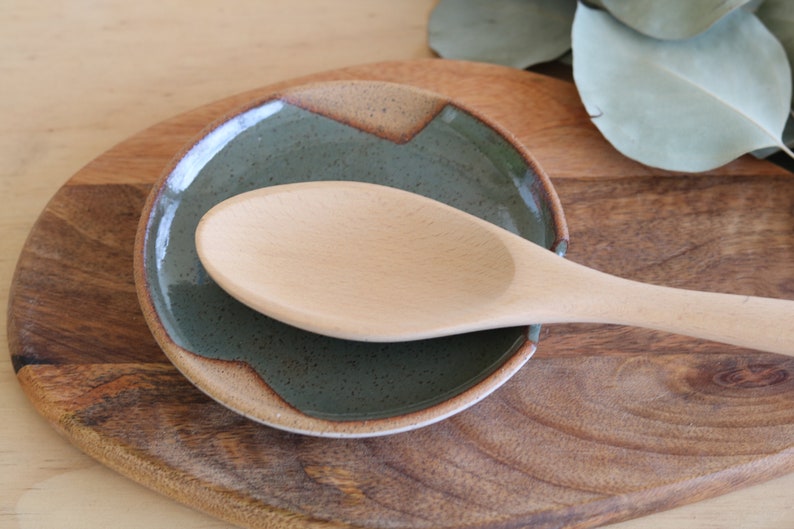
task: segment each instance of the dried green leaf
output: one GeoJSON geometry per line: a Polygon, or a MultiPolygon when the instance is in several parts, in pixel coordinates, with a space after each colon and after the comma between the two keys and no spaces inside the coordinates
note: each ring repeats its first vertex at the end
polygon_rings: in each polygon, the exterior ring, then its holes
{"type": "Polygon", "coordinates": [[[646,35],[660,39],[686,39],[702,33],[727,14],[749,2],[749,0],[643,0],[596,0],[594,3],[609,11],[614,17],[634,29],[646,35]]]}
{"type": "Polygon", "coordinates": [[[742,6],[742,8],[751,12],[755,13],[761,4],[764,3],[764,0],[750,0],[742,6]]]}
{"type": "MultiPolygon", "coordinates": [[[[756,13],[759,18],[771,32],[781,43],[786,52],[790,65],[794,65],[794,0],[766,0],[758,9],[756,13]]],[[[792,103],[792,108],[794,108],[794,99],[792,103]]]]}
{"type": "MultiPolygon", "coordinates": [[[[755,14],[777,38],[783,46],[787,54],[790,66],[794,65],[794,0],[767,0],[759,4],[755,14]]],[[[782,135],[783,143],[790,148],[794,148],[794,95],[793,93],[791,106],[793,111],[787,122],[782,135]]],[[[759,157],[765,158],[779,151],[779,148],[770,148],[752,153],[759,157]]]]}
{"type": "Polygon", "coordinates": [[[771,146],[783,147],[780,137],[788,115],[791,96],[791,74],[785,53],[779,42],[751,12],[737,9],[722,19],[703,35],[682,41],[663,41],[647,37],[627,27],[605,12],[579,5],[573,27],[574,78],[582,100],[602,134],[622,153],[647,165],[681,171],[703,171],[722,165],[744,153],[771,146]]]}
{"type": "Polygon", "coordinates": [[[428,35],[430,47],[441,56],[447,58],[494,63],[523,69],[535,64],[552,60],[566,53],[570,48],[570,33],[577,0],[495,0],[486,2],[481,0],[441,0],[431,14],[428,25],[428,35]]]}

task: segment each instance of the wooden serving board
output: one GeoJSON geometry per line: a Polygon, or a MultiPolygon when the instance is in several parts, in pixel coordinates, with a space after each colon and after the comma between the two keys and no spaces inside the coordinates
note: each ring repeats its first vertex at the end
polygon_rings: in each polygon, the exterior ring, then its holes
{"type": "Polygon", "coordinates": [[[365,440],[320,439],[280,432],[244,419],[210,400],[187,382],[157,349],[139,310],[132,277],[133,241],[140,210],[151,185],[171,159],[211,121],[248,101],[286,86],[310,81],[357,78],[399,81],[446,93],[502,123],[533,150],[558,189],[573,234],[569,259],[632,278],[677,286],[794,299],[794,176],[770,164],[746,157],[717,171],[698,175],[674,175],[638,165],[617,154],[589,123],[571,83],[502,67],[436,60],[352,67],[257,90],[211,104],[151,127],[98,157],[67,182],[43,211],[22,252],[11,293],[8,326],[13,364],[26,394],[53,426],[84,451],[122,473],[177,500],[244,527],[277,528],[439,528],[592,527],[702,499],[794,470],[794,359],[635,329],[593,325],[545,326],[536,357],[496,394],[454,418],[414,432],[365,440]]]}

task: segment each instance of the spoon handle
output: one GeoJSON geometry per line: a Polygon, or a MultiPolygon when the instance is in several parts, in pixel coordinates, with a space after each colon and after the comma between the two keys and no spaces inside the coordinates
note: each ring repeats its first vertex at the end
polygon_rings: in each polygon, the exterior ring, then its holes
{"type": "Polygon", "coordinates": [[[764,351],[794,356],[794,301],[730,294],[693,291],[646,284],[620,279],[611,288],[610,296],[613,301],[603,306],[602,317],[610,319],[609,323],[630,325],[665,331],[764,351]]]}

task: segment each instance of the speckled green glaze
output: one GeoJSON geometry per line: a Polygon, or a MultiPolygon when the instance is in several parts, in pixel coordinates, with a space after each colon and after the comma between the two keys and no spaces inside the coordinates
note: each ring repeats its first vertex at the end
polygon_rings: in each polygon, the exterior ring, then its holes
{"type": "Polygon", "coordinates": [[[326,338],[290,327],[248,309],[221,290],[204,272],[194,247],[194,231],[201,216],[214,205],[234,195],[264,186],[311,180],[357,180],[384,184],[423,194],[479,216],[560,253],[564,252],[565,238],[558,233],[544,185],[522,155],[511,144],[477,118],[449,103],[408,143],[399,144],[276,99],[243,112],[214,129],[190,150],[164,181],[152,205],[143,246],[143,263],[152,303],[164,330],[176,344],[198,356],[213,360],[245,362],[284,400],[306,415],[331,420],[368,420],[394,416],[426,408],[467,390],[495,372],[526,340],[537,341],[539,327],[505,329],[409,343],[369,344],[326,338]]]}

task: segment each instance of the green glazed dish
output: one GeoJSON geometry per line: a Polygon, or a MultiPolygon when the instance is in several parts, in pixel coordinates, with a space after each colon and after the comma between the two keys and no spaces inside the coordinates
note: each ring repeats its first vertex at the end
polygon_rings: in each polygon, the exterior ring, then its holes
{"type": "Polygon", "coordinates": [[[136,243],[136,283],[145,318],[166,355],[195,385],[226,406],[257,421],[293,432],[336,437],[360,437],[404,431],[440,420],[479,401],[506,380],[534,354],[540,326],[505,329],[416,342],[384,344],[360,343],[327,338],[289,327],[245,307],[220,289],[203,270],[195,249],[194,232],[200,218],[212,206],[236,194],[266,186],[310,180],[354,180],[385,184],[425,195],[481,217],[563,255],[567,245],[567,228],[552,185],[523,147],[484,118],[439,95],[402,85],[361,80],[303,86],[256,102],[212,127],[168,169],[154,188],[144,210],[136,243]]]}

